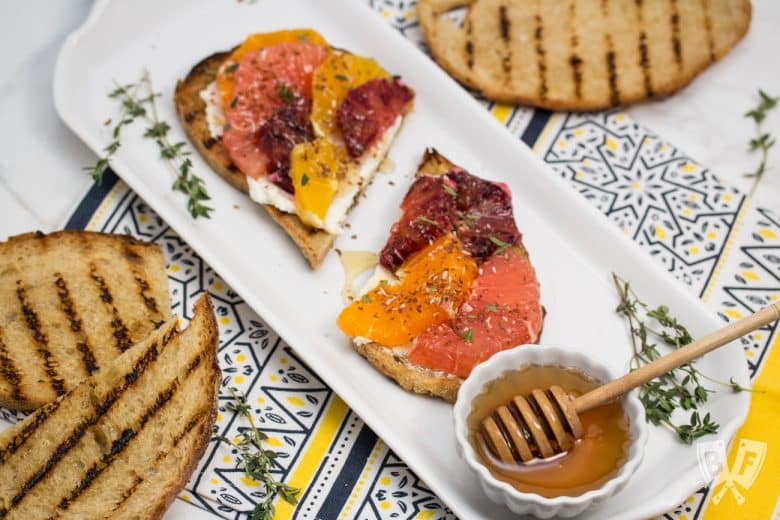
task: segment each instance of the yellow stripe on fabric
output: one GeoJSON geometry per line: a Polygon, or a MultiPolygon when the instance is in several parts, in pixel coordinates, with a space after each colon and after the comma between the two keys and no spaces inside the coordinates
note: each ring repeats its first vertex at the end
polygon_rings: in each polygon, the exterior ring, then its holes
{"type": "Polygon", "coordinates": [[[561,113],[553,113],[550,118],[534,144],[532,148],[537,155],[541,155],[543,151],[542,149],[548,141],[551,132],[558,127],[561,116],[561,113]]]}
{"type": "MultiPolygon", "coordinates": [[[[334,394],[333,399],[325,413],[312,438],[306,451],[302,456],[296,468],[286,483],[294,487],[305,489],[310,483],[322,461],[327,450],[337,433],[349,410],[343,400],[334,394]]],[[[275,519],[288,519],[292,517],[295,507],[279,498],[276,504],[276,510],[275,519]]]]}
{"type": "Polygon", "coordinates": [[[753,388],[759,391],[751,394],[751,405],[746,422],[738,431],[728,457],[728,467],[711,489],[709,501],[703,515],[704,520],[730,520],[738,518],[768,518],[780,498],[780,439],[777,434],[780,429],[780,333],[770,348],[758,376],[754,381],[753,388]],[[729,473],[736,481],[732,490],[723,479],[729,473]],[[758,472],[751,484],[750,474],[760,465],[758,472]]]}
{"type": "Polygon", "coordinates": [[[112,209],[115,200],[120,190],[126,189],[126,186],[123,181],[119,180],[108,193],[90,218],[85,230],[93,231],[97,231],[102,224],[102,220],[107,210],[112,209]]]}
{"type": "Polygon", "coordinates": [[[514,105],[496,104],[491,111],[492,115],[502,123],[505,124],[514,109],[514,105]]]}
{"type": "Polygon", "coordinates": [[[749,207],[749,199],[745,198],[739,212],[736,216],[733,226],[727,238],[721,254],[716,264],[711,277],[705,289],[701,299],[705,303],[707,303],[713,292],[716,287],[717,283],[724,268],[730,252],[735,242],[744,222],[745,217],[749,207]]]}

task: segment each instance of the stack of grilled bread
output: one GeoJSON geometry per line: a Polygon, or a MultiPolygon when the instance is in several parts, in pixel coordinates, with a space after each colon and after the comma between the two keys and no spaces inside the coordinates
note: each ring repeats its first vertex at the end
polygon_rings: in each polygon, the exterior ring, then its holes
{"type": "Polygon", "coordinates": [[[219,370],[216,359],[217,328],[211,303],[207,295],[198,300],[190,327],[180,332],[177,318],[171,315],[163,255],[159,247],[124,236],[96,233],[66,231],[50,234],[34,233],[17,236],[0,245],[0,405],[17,410],[36,410],[27,419],[0,433],[0,518],[160,518],[187,480],[207,446],[215,420],[219,370]]]}

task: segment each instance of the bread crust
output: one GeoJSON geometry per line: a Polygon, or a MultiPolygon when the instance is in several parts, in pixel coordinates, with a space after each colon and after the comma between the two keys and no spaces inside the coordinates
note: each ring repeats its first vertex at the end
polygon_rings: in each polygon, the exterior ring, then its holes
{"type": "MultiPolygon", "coordinates": [[[[217,403],[221,381],[221,370],[217,362],[218,332],[211,297],[207,293],[196,302],[195,309],[195,314],[208,316],[209,318],[206,323],[206,340],[210,346],[207,352],[212,369],[212,384],[205,389],[205,401],[213,403],[209,414],[203,418],[198,426],[197,438],[191,454],[185,458],[184,465],[170,484],[159,496],[150,508],[149,518],[161,519],[172,503],[184,487],[203,456],[212,437],[213,428],[216,422],[217,410],[217,403]]],[[[169,453],[168,457],[172,457],[173,453],[169,453]]]]}
{"type": "Polygon", "coordinates": [[[455,403],[458,391],[463,380],[457,376],[415,365],[409,362],[405,355],[398,354],[391,348],[383,346],[373,342],[364,344],[358,343],[353,340],[353,347],[360,354],[375,368],[386,376],[392,379],[407,391],[441,398],[450,403],[455,403]]]}
{"type": "MultiPolygon", "coordinates": [[[[466,45],[466,31],[445,20],[440,20],[440,14],[465,6],[470,10],[481,0],[420,0],[417,5],[418,15],[425,39],[434,58],[446,71],[462,84],[477,91],[485,97],[498,103],[530,105],[554,111],[593,111],[636,103],[649,98],[664,98],[687,86],[707,67],[725,56],[744,36],[749,28],[752,12],[752,7],[749,0],[737,0],[740,4],[734,17],[736,28],[725,45],[712,48],[711,55],[694,63],[679,71],[671,63],[665,65],[664,73],[650,80],[659,82],[649,93],[647,89],[630,89],[626,91],[621,89],[617,104],[606,92],[608,84],[601,85],[601,97],[574,96],[552,99],[541,97],[537,92],[531,93],[505,82],[496,81],[477,66],[469,68],[462,50],[466,45]]],[[[645,32],[650,35],[653,31],[649,26],[645,32]]],[[[546,42],[549,46],[562,42],[546,42]]],[[[515,0],[516,4],[523,3],[515,0]]]]}

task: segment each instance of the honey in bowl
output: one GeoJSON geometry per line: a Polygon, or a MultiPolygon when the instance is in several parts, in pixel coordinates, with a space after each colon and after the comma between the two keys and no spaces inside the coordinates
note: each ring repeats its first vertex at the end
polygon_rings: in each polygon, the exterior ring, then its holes
{"type": "Polygon", "coordinates": [[[508,403],[516,395],[529,395],[534,388],[546,389],[553,385],[558,385],[575,398],[597,387],[602,383],[575,369],[552,366],[529,365],[518,370],[505,372],[497,379],[486,385],[482,393],[473,400],[471,413],[468,418],[469,440],[477,453],[479,459],[496,479],[506,482],[521,492],[533,493],[550,498],[561,496],[578,496],[590,490],[598,488],[613,477],[627,460],[631,442],[628,418],[619,400],[579,414],[583,429],[583,437],[576,440],[570,450],[548,459],[535,459],[526,463],[507,464],[499,460],[492,452],[479,432],[481,422],[499,406],[508,403]]]}

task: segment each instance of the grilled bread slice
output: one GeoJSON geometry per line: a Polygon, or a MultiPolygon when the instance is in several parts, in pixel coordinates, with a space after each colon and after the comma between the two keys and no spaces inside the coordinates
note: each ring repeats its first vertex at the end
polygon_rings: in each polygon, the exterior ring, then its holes
{"type": "Polygon", "coordinates": [[[0,405],[17,410],[33,410],[72,389],[82,380],[142,339],[171,317],[164,257],[158,245],[141,242],[128,236],[79,231],[61,231],[46,235],[39,232],[15,236],[0,244],[0,405]]]}
{"type": "MultiPolygon", "coordinates": [[[[461,377],[438,370],[434,370],[414,364],[408,360],[404,349],[387,347],[373,342],[368,342],[352,339],[354,349],[379,371],[399,384],[405,390],[417,393],[441,398],[448,402],[455,402],[459,388],[463,381],[461,377]]],[[[434,149],[427,149],[417,171],[417,175],[443,175],[452,170],[455,165],[434,149]]],[[[527,256],[527,250],[519,243],[523,255],[527,256]]]]}
{"type": "Polygon", "coordinates": [[[59,398],[39,409],[25,420],[0,434],[0,516],[7,518],[159,518],[186,482],[209,442],[216,415],[216,398],[220,377],[216,356],[218,336],[212,305],[208,296],[202,296],[195,306],[195,314],[187,329],[179,332],[176,319],[172,319],[59,398]]]}
{"type": "Polygon", "coordinates": [[[751,17],[750,0],[715,0],[691,1],[646,0],[634,2],[620,0],[588,1],[554,0],[420,0],[416,6],[426,40],[436,61],[456,79],[494,101],[528,104],[554,110],[594,110],[637,102],[650,97],[670,95],[685,86],[710,64],[726,55],[748,30],[751,17]],[[464,6],[467,10],[462,27],[445,14],[464,6]]]}

